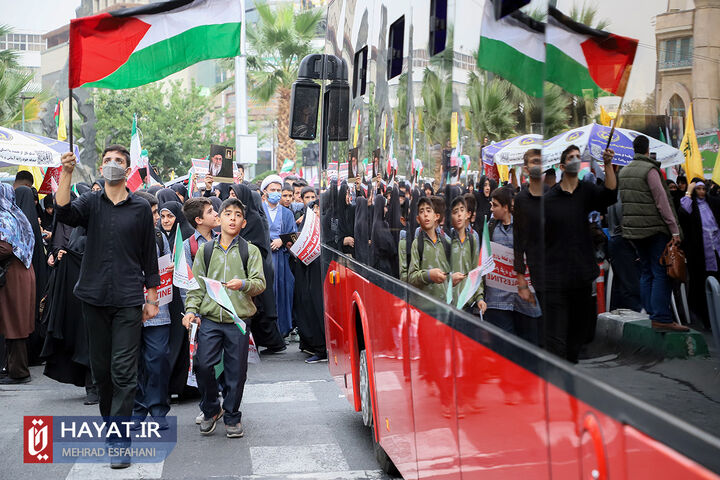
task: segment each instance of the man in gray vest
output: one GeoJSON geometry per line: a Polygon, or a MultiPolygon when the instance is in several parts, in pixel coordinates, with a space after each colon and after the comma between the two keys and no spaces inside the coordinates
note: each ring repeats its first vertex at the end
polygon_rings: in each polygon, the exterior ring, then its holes
{"type": "Polygon", "coordinates": [[[673,322],[670,306],[672,283],[666,272],[666,268],[659,264],[659,259],[668,243],[679,244],[681,239],[676,212],[669,192],[660,172],[660,163],[649,156],[649,141],[647,137],[640,135],[633,140],[634,160],[622,169],[619,175],[619,191],[622,204],[622,236],[633,243],[637,251],[641,264],[640,291],[643,306],[650,316],[653,328],[668,331],[689,331],[688,327],[677,324],[673,322]]]}

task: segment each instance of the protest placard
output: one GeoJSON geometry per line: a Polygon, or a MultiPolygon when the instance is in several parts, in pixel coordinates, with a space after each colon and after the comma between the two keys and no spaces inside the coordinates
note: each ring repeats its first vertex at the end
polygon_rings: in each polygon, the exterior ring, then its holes
{"type": "Polygon", "coordinates": [[[232,183],[235,168],[233,158],[234,160],[234,150],[232,147],[217,145],[211,145],[209,164],[208,166],[209,174],[213,176],[214,181],[232,183]]]}
{"type": "MultiPolygon", "coordinates": [[[[492,254],[495,265],[494,271],[486,274],[485,278],[486,286],[509,292],[517,293],[517,279],[514,270],[514,252],[512,248],[507,247],[491,241],[492,254]]],[[[529,275],[526,271],[525,276],[532,292],[533,291],[529,275]]]]}
{"type": "Polygon", "coordinates": [[[190,324],[189,339],[189,369],[186,384],[190,386],[197,387],[197,381],[193,370],[194,358],[195,353],[197,350],[197,340],[196,336],[198,324],[194,322],[190,324]]]}
{"type": "Polygon", "coordinates": [[[349,163],[345,162],[339,165],[338,176],[339,181],[341,182],[348,179],[348,164],[349,163]]]}
{"type": "Polygon", "coordinates": [[[297,240],[290,249],[291,253],[299,259],[307,266],[320,255],[320,226],[319,219],[312,209],[307,209],[305,223],[301,233],[297,240]]]}
{"type": "Polygon", "coordinates": [[[205,159],[196,159],[191,159],[193,171],[198,175],[198,178],[203,179],[208,174],[209,168],[209,160],[205,159]]]}
{"type": "Polygon", "coordinates": [[[327,169],[327,176],[328,180],[337,180],[338,176],[338,162],[328,162],[327,169]]]}
{"type": "Polygon", "coordinates": [[[157,290],[159,305],[166,305],[172,301],[173,293],[173,274],[172,270],[173,264],[170,253],[159,258],[158,259],[158,265],[161,283],[157,290]]]}

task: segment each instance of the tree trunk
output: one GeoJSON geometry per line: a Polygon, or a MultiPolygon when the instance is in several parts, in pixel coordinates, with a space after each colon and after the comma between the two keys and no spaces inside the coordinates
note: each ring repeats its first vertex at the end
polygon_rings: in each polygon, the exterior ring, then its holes
{"type": "Polygon", "coordinates": [[[285,160],[285,159],[296,160],[296,148],[295,141],[289,137],[289,123],[291,90],[284,87],[278,87],[279,98],[278,107],[278,148],[276,169],[279,172],[285,160]]]}

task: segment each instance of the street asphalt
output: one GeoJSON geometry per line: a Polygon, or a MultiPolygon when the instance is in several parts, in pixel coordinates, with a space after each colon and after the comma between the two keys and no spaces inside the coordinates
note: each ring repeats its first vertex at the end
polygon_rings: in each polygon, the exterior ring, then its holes
{"type": "Polygon", "coordinates": [[[170,413],[178,418],[178,443],[165,462],[152,464],[134,464],[125,470],[111,470],[107,464],[79,463],[23,464],[23,415],[99,415],[98,406],[84,406],[85,392],[83,388],[58,383],[42,375],[43,367],[31,367],[32,383],[15,386],[0,386],[0,478],[47,479],[136,479],[141,478],[194,479],[217,478],[257,480],[301,479],[308,480],[390,480],[388,476],[381,472],[374,456],[370,432],[362,423],[361,415],[353,409],[329,375],[327,363],[304,364],[305,355],[297,350],[297,343],[292,343],[286,353],[263,358],[260,364],[250,365],[242,407],[245,436],[233,440],[226,437],[221,423],[212,436],[202,437],[194,420],[199,413],[198,400],[189,400],[173,404],[170,413]]]}

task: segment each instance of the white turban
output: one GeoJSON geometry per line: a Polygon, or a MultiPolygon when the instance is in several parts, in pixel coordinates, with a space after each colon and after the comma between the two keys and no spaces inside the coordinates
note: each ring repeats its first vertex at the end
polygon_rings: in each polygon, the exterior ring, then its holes
{"type": "Polygon", "coordinates": [[[272,183],[278,183],[282,188],[283,182],[282,178],[278,175],[277,174],[273,174],[268,176],[262,181],[261,187],[261,191],[263,191],[272,183]]]}

